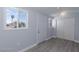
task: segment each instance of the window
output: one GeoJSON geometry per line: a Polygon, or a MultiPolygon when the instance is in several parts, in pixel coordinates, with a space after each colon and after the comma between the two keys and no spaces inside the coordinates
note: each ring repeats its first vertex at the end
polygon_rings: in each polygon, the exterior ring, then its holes
{"type": "Polygon", "coordinates": [[[53,27],[52,26],[52,19],[50,18],[48,18],[49,28],[53,27]]]}
{"type": "Polygon", "coordinates": [[[52,19],[52,27],[55,28],[56,28],[56,19],[52,19]]]}
{"type": "Polygon", "coordinates": [[[48,18],[48,23],[50,29],[51,24],[51,20],[52,19],[48,18]]]}
{"type": "Polygon", "coordinates": [[[55,28],[56,26],[56,19],[49,18],[48,20],[49,22],[49,28],[55,28]]]}
{"type": "Polygon", "coordinates": [[[6,18],[5,25],[6,29],[14,29],[27,28],[28,26],[28,13],[24,10],[17,8],[7,8],[6,11],[6,18]]]}

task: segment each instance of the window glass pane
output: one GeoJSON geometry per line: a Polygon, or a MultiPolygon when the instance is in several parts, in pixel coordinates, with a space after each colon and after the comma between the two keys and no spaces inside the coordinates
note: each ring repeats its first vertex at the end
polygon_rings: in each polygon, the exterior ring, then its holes
{"type": "Polygon", "coordinates": [[[56,26],[56,19],[52,19],[52,27],[55,28],[56,26]]]}
{"type": "Polygon", "coordinates": [[[21,28],[27,27],[27,19],[28,15],[27,17],[27,12],[23,10],[19,10],[19,16],[18,23],[18,27],[21,28]]]}
{"type": "Polygon", "coordinates": [[[17,28],[17,24],[18,14],[18,10],[17,12],[16,8],[10,8],[6,9],[6,27],[9,28],[17,28]]]}

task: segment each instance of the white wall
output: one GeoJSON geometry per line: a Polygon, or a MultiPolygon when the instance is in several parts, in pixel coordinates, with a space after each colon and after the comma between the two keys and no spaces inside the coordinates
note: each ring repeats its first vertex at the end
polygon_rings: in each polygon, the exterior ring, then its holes
{"type": "MultiPolygon", "coordinates": [[[[28,10],[28,12],[29,14],[28,15],[30,16],[28,18],[29,20],[28,20],[28,29],[23,29],[23,30],[22,29],[18,29],[18,30],[4,30],[4,26],[3,26],[4,25],[4,22],[6,20],[4,16],[6,14],[4,13],[3,8],[0,8],[0,51],[18,51],[27,48],[32,45],[37,43],[37,39],[36,36],[37,36],[37,33],[39,33],[37,32],[37,19],[39,19],[40,22],[40,19],[39,18],[41,18],[42,20],[44,20],[43,22],[47,19],[47,17],[43,15],[41,15],[40,13],[37,13],[37,12],[33,12],[34,11],[28,10]],[[38,16],[40,17],[38,18],[38,16]],[[43,18],[43,16],[45,17],[43,18]],[[41,16],[40,15],[41,15],[41,16]]],[[[45,29],[44,29],[46,32],[47,30],[45,30],[47,27],[45,27],[45,29]]],[[[44,36],[46,40],[46,37],[47,37],[46,35],[44,36]]],[[[41,29],[43,30],[42,28],[41,29]]],[[[43,24],[42,25],[43,26],[43,24]]],[[[41,41],[39,40],[39,41],[41,41]]],[[[45,25],[45,24],[44,25],[45,25]]]]}
{"type": "Polygon", "coordinates": [[[79,13],[76,13],[75,18],[75,27],[74,36],[74,40],[79,43],[79,13]]]}
{"type": "Polygon", "coordinates": [[[72,17],[73,18],[68,18],[64,19],[64,24],[63,22],[64,26],[64,28],[63,26],[64,30],[64,38],[70,40],[74,40],[74,18],[72,17]]]}
{"type": "Polygon", "coordinates": [[[61,18],[63,17],[61,17],[57,19],[57,37],[66,39],[71,40],[73,41],[74,39],[74,18],[70,16],[66,17],[61,18]]]}

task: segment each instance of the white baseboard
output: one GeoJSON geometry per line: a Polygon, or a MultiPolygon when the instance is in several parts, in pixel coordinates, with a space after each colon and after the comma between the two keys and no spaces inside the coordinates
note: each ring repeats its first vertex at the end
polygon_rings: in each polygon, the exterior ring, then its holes
{"type": "MultiPolygon", "coordinates": [[[[77,43],[79,43],[79,41],[77,40],[69,40],[77,43]]],[[[66,39],[64,40],[68,40],[70,39],[66,39]]],[[[64,39],[62,38],[61,38],[59,39],[64,39]]],[[[58,38],[58,37],[57,36],[57,38],[58,38]]]]}
{"type": "Polygon", "coordinates": [[[52,37],[48,37],[47,40],[51,39],[52,38],[56,38],[56,36],[50,36],[52,37]]]}
{"type": "Polygon", "coordinates": [[[73,40],[74,42],[79,43],[79,41],[77,40],[73,40]]]}
{"type": "MultiPolygon", "coordinates": [[[[41,42],[34,44],[30,46],[19,51],[17,52],[25,52],[26,51],[39,44],[41,42]]],[[[48,40],[52,38],[56,38],[56,36],[52,36],[47,39],[45,40],[48,40]]],[[[70,40],[75,42],[78,43],[79,43],[79,41],[77,40],[70,40]]],[[[68,40],[67,38],[66,40],[68,40]]]]}
{"type": "Polygon", "coordinates": [[[52,38],[58,38],[56,36],[52,36],[52,38]]]}
{"type": "Polygon", "coordinates": [[[28,50],[37,45],[38,44],[34,44],[30,46],[19,51],[17,52],[24,52],[28,50]]]}
{"type": "MultiPolygon", "coordinates": [[[[77,40],[69,40],[77,43],[79,43],[79,41],[77,40]]],[[[67,40],[68,40],[68,39],[67,38],[67,40]]]]}
{"type": "MultiPolygon", "coordinates": [[[[32,45],[19,51],[17,52],[22,52],[26,51],[39,44],[40,42],[37,43],[32,45]]],[[[48,40],[52,38],[56,38],[56,36],[52,36],[46,39],[47,40],[48,40]]]]}

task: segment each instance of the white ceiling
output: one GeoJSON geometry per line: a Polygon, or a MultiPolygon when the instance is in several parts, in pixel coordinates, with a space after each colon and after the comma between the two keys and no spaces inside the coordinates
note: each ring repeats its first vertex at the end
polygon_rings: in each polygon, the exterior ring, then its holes
{"type": "Polygon", "coordinates": [[[77,12],[78,14],[79,10],[79,7],[58,7],[60,8],[56,7],[29,7],[27,8],[41,13],[49,16],[53,14],[59,13],[63,11],[71,12],[74,13],[72,12],[77,12]]]}

